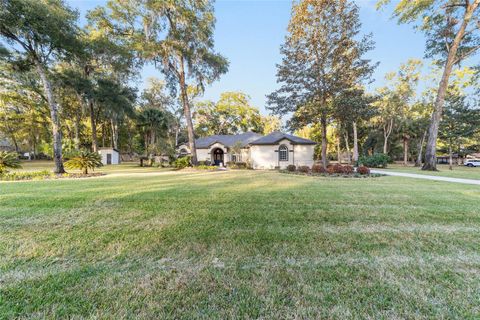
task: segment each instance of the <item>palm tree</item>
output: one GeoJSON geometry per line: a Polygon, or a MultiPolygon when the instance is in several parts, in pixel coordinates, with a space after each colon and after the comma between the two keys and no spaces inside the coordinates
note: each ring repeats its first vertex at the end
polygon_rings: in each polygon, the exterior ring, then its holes
{"type": "Polygon", "coordinates": [[[88,169],[92,169],[97,168],[102,166],[101,158],[99,154],[94,152],[87,152],[83,151],[78,155],[65,162],[65,167],[68,169],[77,169],[82,170],[83,174],[88,174],[88,169]]]}
{"type": "Polygon", "coordinates": [[[12,152],[0,151],[0,174],[7,172],[7,168],[17,169],[22,167],[18,158],[17,154],[12,152]]]}

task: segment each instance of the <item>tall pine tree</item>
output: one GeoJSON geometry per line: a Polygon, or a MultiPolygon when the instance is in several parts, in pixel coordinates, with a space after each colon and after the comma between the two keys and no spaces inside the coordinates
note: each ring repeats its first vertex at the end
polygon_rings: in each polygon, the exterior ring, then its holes
{"type": "Polygon", "coordinates": [[[365,53],[374,47],[370,35],[359,37],[361,25],[359,18],[359,8],[353,3],[346,0],[303,0],[293,5],[292,14],[285,43],[280,47],[283,58],[282,63],[277,66],[277,82],[281,83],[280,88],[268,96],[269,102],[268,108],[274,113],[282,115],[293,112],[293,117],[289,123],[290,127],[295,128],[306,125],[320,123],[322,130],[322,162],[326,167],[327,161],[327,126],[332,110],[332,103],[335,97],[348,90],[370,77],[375,67],[370,60],[364,58],[365,53]]]}

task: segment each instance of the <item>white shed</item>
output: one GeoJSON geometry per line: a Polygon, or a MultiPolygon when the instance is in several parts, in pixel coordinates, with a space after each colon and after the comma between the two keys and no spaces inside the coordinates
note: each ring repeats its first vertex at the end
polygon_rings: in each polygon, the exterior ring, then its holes
{"type": "Polygon", "coordinates": [[[98,153],[99,153],[101,157],[101,161],[103,165],[118,164],[120,164],[120,155],[119,151],[113,148],[99,148],[98,153]]]}

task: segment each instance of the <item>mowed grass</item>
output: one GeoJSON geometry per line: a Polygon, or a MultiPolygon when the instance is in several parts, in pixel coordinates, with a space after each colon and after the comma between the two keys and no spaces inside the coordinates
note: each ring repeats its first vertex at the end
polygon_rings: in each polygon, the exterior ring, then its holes
{"type": "Polygon", "coordinates": [[[417,167],[412,166],[414,165],[405,166],[401,164],[389,164],[388,168],[380,170],[386,170],[400,172],[419,174],[448,177],[457,178],[473,179],[480,180],[480,167],[468,167],[460,165],[453,166],[453,170],[449,170],[449,165],[437,165],[438,171],[424,171],[417,167]]]}
{"type": "Polygon", "coordinates": [[[416,318],[475,319],[480,317],[480,187],[394,177],[364,179],[320,178],[282,174],[273,172],[231,171],[198,173],[168,172],[83,179],[11,183],[0,183],[0,318],[50,318],[227,319],[292,319],[333,318],[337,319],[380,318],[412,319],[416,318]]]}

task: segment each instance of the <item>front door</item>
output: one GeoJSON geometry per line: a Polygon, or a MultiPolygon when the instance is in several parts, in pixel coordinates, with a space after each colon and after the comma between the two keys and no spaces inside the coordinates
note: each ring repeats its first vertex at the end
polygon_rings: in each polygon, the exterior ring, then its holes
{"type": "Polygon", "coordinates": [[[107,154],[107,165],[110,165],[112,162],[112,154],[107,154]]]}
{"type": "Polygon", "coordinates": [[[224,163],[224,153],[222,149],[216,148],[213,153],[213,158],[214,164],[218,166],[219,165],[224,163]]]}

